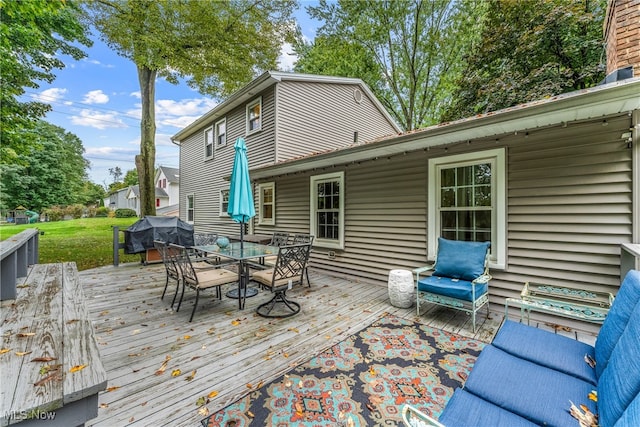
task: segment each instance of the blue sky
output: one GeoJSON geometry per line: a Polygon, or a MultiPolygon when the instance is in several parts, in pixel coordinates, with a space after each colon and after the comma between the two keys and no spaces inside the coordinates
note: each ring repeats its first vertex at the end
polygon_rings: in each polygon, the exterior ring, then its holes
{"type": "MultiPolygon", "coordinates": [[[[42,83],[39,89],[27,89],[26,96],[48,103],[54,109],[46,116],[46,120],[76,135],[82,140],[85,151],[85,158],[90,161],[91,167],[88,172],[90,180],[101,185],[113,182],[109,169],[119,166],[124,174],[127,170],[134,169],[134,156],[139,153],[140,129],[140,92],[135,65],[130,61],[119,56],[94,36],[94,45],[84,51],[89,55],[82,60],[64,59],[66,68],[55,71],[56,79],[50,84],[42,83]]],[[[216,105],[216,101],[210,97],[202,95],[185,84],[173,85],[159,78],[156,83],[156,165],[178,167],[178,147],[171,143],[170,137],[208,111],[216,105]]],[[[319,22],[310,19],[304,8],[313,2],[303,1],[295,15],[306,39],[313,40],[319,22]]],[[[285,52],[292,52],[284,45],[279,68],[285,71],[291,70],[295,57],[285,52]]]]}

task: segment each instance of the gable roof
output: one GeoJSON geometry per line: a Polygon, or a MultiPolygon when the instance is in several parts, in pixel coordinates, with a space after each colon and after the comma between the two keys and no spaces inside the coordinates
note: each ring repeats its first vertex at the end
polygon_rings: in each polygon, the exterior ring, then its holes
{"type": "Polygon", "coordinates": [[[169,183],[179,183],[179,168],[175,168],[164,166],[159,166],[155,176],[156,181],[161,171],[165,176],[169,183]]]}
{"type": "Polygon", "coordinates": [[[306,74],[272,71],[267,71],[239,90],[234,93],[224,101],[170,138],[175,144],[180,145],[180,141],[214,121],[222,117],[231,110],[239,105],[245,104],[253,99],[259,93],[281,81],[291,81],[336,84],[347,84],[358,85],[362,91],[366,94],[381,113],[396,130],[399,134],[402,130],[366,84],[360,78],[352,78],[306,74]]]}
{"type": "Polygon", "coordinates": [[[640,78],[635,78],[576,91],[519,105],[512,107],[451,122],[447,122],[421,129],[384,137],[338,149],[313,154],[251,169],[251,179],[267,178],[277,175],[342,164],[425,149],[515,132],[520,132],[595,118],[640,109],[640,78]]]}
{"type": "MultiPolygon", "coordinates": [[[[129,193],[133,194],[134,198],[139,198],[140,196],[139,185],[133,185],[129,187],[128,186],[127,198],[132,198],[128,196],[131,194],[129,193]]],[[[169,197],[165,190],[161,188],[157,187],[155,187],[155,197],[158,198],[167,198],[169,197]]]]}

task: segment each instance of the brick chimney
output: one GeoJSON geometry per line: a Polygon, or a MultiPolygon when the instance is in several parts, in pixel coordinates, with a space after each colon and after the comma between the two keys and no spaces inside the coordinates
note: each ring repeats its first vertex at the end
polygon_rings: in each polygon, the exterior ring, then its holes
{"type": "MultiPolygon", "coordinates": [[[[607,60],[606,69],[607,77],[619,70],[618,74],[623,78],[634,77],[640,77],[640,0],[608,0],[607,9],[604,25],[604,33],[606,48],[606,58],[607,60]],[[621,70],[631,66],[632,70],[621,70]]],[[[620,78],[614,78],[611,80],[617,80],[620,78]]]]}

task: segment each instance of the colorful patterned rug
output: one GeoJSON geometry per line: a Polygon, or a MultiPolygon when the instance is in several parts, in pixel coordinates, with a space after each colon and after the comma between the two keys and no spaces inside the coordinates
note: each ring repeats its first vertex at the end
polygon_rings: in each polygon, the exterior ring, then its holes
{"type": "Polygon", "coordinates": [[[461,387],[485,343],[449,333],[387,314],[362,331],[353,335],[284,375],[202,421],[205,427],[284,426],[389,426],[401,422],[401,408],[406,402],[437,419],[456,387],[461,387]]]}

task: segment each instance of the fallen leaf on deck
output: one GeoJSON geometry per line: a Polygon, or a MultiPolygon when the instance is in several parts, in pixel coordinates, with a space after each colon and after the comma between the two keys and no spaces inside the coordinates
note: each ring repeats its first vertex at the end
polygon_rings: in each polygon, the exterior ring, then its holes
{"type": "Polygon", "coordinates": [[[148,402],[146,401],[142,403],[141,402],[140,406],[146,406],[148,402]]]}
{"type": "Polygon", "coordinates": [[[9,348],[3,348],[5,349],[0,349],[0,354],[3,354],[8,352],[12,350],[9,348]]]}
{"type": "Polygon", "coordinates": [[[107,408],[109,405],[106,403],[101,403],[99,406],[99,408],[107,408]]]}
{"type": "Polygon", "coordinates": [[[70,320],[69,320],[65,323],[67,324],[71,324],[79,321],[79,319],[72,319],[70,320]]]}
{"type": "Polygon", "coordinates": [[[264,383],[263,381],[260,381],[256,387],[258,389],[262,387],[264,383]]]}
{"type": "Polygon", "coordinates": [[[376,374],[376,372],[374,368],[372,367],[369,368],[369,373],[373,376],[377,375],[376,374]]]}
{"type": "Polygon", "coordinates": [[[191,338],[191,336],[190,335],[186,335],[182,338],[186,340],[187,340],[191,338]]]}
{"type": "Polygon", "coordinates": [[[295,405],[296,414],[299,416],[302,416],[304,412],[304,410],[303,406],[300,402],[296,402],[295,405]]]}
{"type": "Polygon", "coordinates": [[[109,313],[109,312],[110,311],[106,310],[101,312],[100,311],[99,316],[103,316],[109,313]]]}
{"type": "Polygon", "coordinates": [[[61,380],[61,376],[60,376],[59,372],[54,372],[49,375],[33,384],[35,385],[33,386],[41,386],[51,381],[56,379],[61,380]]]}
{"type": "Polygon", "coordinates": [[[196,374],[197,370],[193,370],[191,374],[185,378],[185,381],[190,381],[194,379],[196,374]]]}
{"type": "Polygon", "coordinates": [[[207,334],[211,335],[215,333],[215,329],[213,328],[214,327],[210,328],[206,331],[207,333],[207,334]]]}
{"type": "Polygon", "coordinates": [[[293,327],[291,328],[289,328],[288,331],[292,331],[298,333],[299,333],[299,330],[297,328],[293,327]]]}
{"type": "Polygon", "coordinates": [[[210,399],[211,399],[215,398],[218,394],[218,391],[214,391],[216,390],[212,391],[206,396],[210,399]]]}
{"type": "Polygon", "coordinates": [[[29,352],[16,352],[15,354],[18,356],[24,356],[32,353],[32,351],[27,351],[29,352]]]}
{"type": "Polygon", "coordinates": [[[194,356],[189,360],[192,361],[200,358],[202,356],[194,356]]]}
{"type": "Polygon", "coordinates": [[[246,415],[250,418],[255,418],[255,416],[252,412],[248,410],[246,413],[246,415]]]}
{"type": "Polygon", "coordinates": [[[171,356],[169,355],[167,355],[164,362],[163,362],[161,366],[155,373],[155,375],[161,375],[166,370],[168,363],[171,358],[171,356]]]}
{"type": "Polygon", "coordinates": [[[241,323],[237,320],[234,320],[230,323],[234,326],[236,326],[240,324],[241,323]]]}
{"type": "Polygon", "coordinates": [[[209,411],[207,407],[206,406],[202,406],[202,407],[198,409],[198,414],[201,416],[205,416],[209,415],[209,411]]]}
{"type": "Polygon", "coordinates": [[[26,337],[30,337],[35,335],[35,333],[31,332],[25,332],[23,333],[18,333],[16,336],[20,338],[26,337]]]}
{"type": "Polygon", "coordinates": [[[136,420],[134,419],[136,418],[132,417],[129,419],[129,423],[132,423],[136,420]]]}
{"type": "Polygon", "coordinates": [[[30,360],[33,362],[49,362],[55,360],[57,360],[57,358],[53,357],[37,357],[30,360]]]}
{"type": "Polygon", "coordinates": [[[196,406],[203,406],[206,402],[206,398],[203,396],[202,396],[198,398],[196,402],[196,406]]]}
{"type": "Polygon", "coordinates": [[[181,374],[181,370],[179,369],[174,369],[171,374],[172,377],[175,377],[180,375],[181,374]]]}
{"type": "Polygon", "coordinates": [[[248,389],[252,389],[253,387],[254,386],[250,383],[247,383],[246,386],[248,389]]]}
{"type": "Polygon", "coordinates": [[[76,365],[70,368],[69,372],[74,373],[79,371],[87,367],[87,365],[85,364],[83,365],[76,365]]]}
{"type": "Polygon", "coordinates": [[[120,388],[120,386],[111,386],[113,387],[108,387],[106,390],[106,392],[111,392],[116,390],[120,388]]]}

